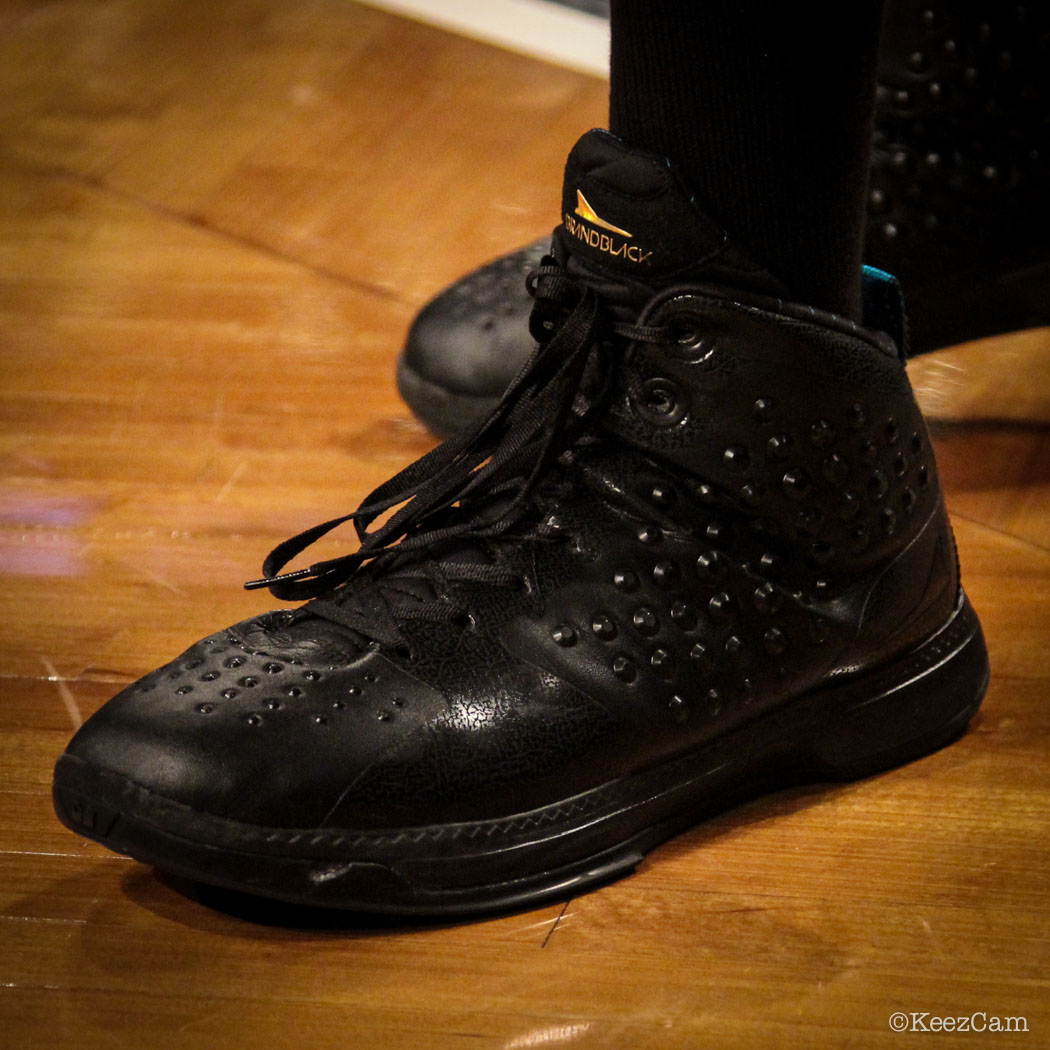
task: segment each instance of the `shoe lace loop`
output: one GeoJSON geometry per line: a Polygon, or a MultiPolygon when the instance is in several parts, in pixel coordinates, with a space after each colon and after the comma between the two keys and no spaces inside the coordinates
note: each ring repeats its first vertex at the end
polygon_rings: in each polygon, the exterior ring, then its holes
{"type": "Polygon", "coordinates": [[[247,589],[267,587],[276,598],[289,601],[316,599],[304,608],[341,623],[381,643],[400,644],[403,640],[396,623],[403,617],[449,620],[463,614],[454,601],[420,599],[418,581],[428,582],[431,594],[447,595],[451,585],[462,581],[503,586],[522,581],[522,571],[505,565],[492,541],[506,534],[532,506],[537,489],[558,456],[572,448],[608,400],[624,340],[655,342],[666,338],[665,329],[615,322],[594,289],[572,277],[549,255],[529,276],[526,285],[535,302],[530,326],[539,346],[488,417],[463,435],[451,438],[375,489],[354,512],[323,522],[278,544],[263,562],[263,578],[245,583],[247,589]],[[352,521],[360,543],[356,552],[283,573],[284,566],[331,531],[352,521]],[[457,541],[476,541],[487,547],[488,564],[420,556],[422,552],[457,541]],[[392,514],[379,526],[372,525],[391,509],[392,514]]]}

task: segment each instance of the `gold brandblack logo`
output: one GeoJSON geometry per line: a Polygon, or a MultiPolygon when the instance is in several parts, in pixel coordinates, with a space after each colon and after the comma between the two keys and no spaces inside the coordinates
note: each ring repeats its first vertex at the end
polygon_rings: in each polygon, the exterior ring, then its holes
{"type": "Polygon", "coordinates": [[[627,231],[614,225],[599,217],[580,190],[577,190],[577,207],[574,214],[601,228],[621,235],[626,238],[630,239],[634,236],[627,231]]]}
{"type": "Polygon", "coordinates": [[[577,206],[574,214],[588,223],[610,233],[601,233],[581,223],[573,215],[565,214],[564,225],[570,235],[584,242],[590,246],[615,257],[623,257],[635,263],[644,264],[651,258],[652,252],[626,242],[634,237],[631,233],[601,218],[587,200],[581,191],[577,189],[577,206]],[[625,240],[621,240],[609,234],[617,234],[625,240]]]}

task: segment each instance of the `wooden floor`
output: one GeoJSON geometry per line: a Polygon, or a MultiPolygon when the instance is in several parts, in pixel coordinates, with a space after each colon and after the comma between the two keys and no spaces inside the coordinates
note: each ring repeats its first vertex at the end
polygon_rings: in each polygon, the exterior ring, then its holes
{"type": "Polygon", "coordinates": [[[210,1048],[687,1048],[1050,1047],[1050,330],[947,351],[912,368],[932,417],[970,595],[984,619],[995,675],[979,720],[961,743],[918,763],[854,785],[800,790],[755,802],[710,822],[654,853],[635,877],[561,906],[450,928],[397,928],[344,919],[331,925],[267,907],[253,914],[79,840],[51,816],[50,769],[73,728],[119,688],[207,632],[267,606],[239,588],[277,539],[350,508],[383,477],[433,445],[396,396],[391,367],[413,309],[466,267],[554,226],[563,157],[579,132],[605,120],[606,85],[339,0],[9,0],[0,7],[0,1016],[0,1045],[17,1049],[210,1048]],[[1026,1017],[1029,1035],[894,1034],[893,1012],[1026,1017]]]}

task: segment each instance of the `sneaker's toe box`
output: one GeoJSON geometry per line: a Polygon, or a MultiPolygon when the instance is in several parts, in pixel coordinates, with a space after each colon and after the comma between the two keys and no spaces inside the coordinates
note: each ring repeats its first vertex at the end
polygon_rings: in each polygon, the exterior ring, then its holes
{"type": "Polygon", "coordinates": [[[374,649],[355,654],[342,653],[335,635],[327,645],[322,634],[305,647],[280,640],[281,614],[271,614],[206,638],[169,663],[125,689],[88,720],[71,741],[56,770],[56,785],[91,792],[89,781],[143,794],[163,803],[255,826],[313,828],[324,826],[354,783],[377,759],[445,707],[441,694],[410,677],[374,649]]]}

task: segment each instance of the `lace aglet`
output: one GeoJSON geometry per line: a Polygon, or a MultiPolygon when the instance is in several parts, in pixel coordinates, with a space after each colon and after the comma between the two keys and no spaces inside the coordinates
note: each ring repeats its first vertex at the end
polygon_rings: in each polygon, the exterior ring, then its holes
{"type": "Polygon", "coordinates": [[[246,581],[243,586],[245,590],[251,590],[268,588],[277,583],[293,581],[315,576],[316,572],[312,567],[272,576],[254,580],[246,581]]]}

